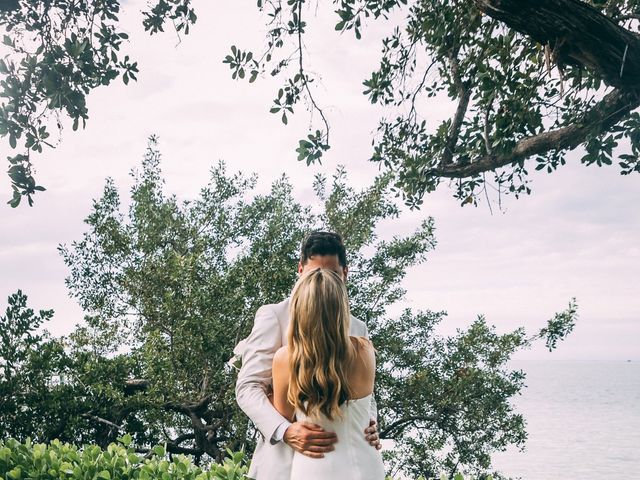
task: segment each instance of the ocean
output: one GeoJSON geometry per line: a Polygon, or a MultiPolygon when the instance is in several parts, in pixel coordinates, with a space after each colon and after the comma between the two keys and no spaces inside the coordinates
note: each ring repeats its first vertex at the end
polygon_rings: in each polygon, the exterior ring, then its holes
{"type": "Polygon", "coordinates": [[[640,361],[610,361],[522,360],[509,364],[514,368],[525,370],[527,375],[522,395],[512,400],[516,409],[523,414],[527,422],[528,437],[524,453],[513,449],[493,455],[494,467],[506,475],[525,480],[548,480],[564,478],[575,480],[592,480],[598,478],[640,479],[640,361]]]}

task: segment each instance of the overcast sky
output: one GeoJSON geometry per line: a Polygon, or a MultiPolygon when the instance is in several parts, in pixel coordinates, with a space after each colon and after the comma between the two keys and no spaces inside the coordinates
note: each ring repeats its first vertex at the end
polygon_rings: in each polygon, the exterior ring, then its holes
{"type": "MultiPolygon", "coordinates": [[[[48,189],[35,197],[35,207],[9,208],[10,184],[8,177],[1,177],[0,292],[3,309],[8,295],[20,288],[28,295],[31,308],[53,308],[56,313],[49,329],[58,335],[68,333],[84,314],[68,295],[63,281],[67,272],[56,246],[80,238],[92,200],[100,195],[106,176],[114,177],[125,200],[130,184],[129,170],[141,161],[149,134],[158,134],[168,192],[183,199],[194,198],[208,177],[209,168],[220,158],[227,162],[230,169],[259,173],[259,191],[264,191],[284,171],[290,176],[301,201],[308,195],[315,173],[331,174],[339,163],[346,165],[351,183],[359,188],[370,184],[379,167],[367,161],[371,152],[371,136],[383,111],[367,102],[361,83],[378,63],[381,37],[393,27],[393,21],[369,26],[361,40],[334,32],[335,17],[321,12],[310,22],[307,55],[310,70],[322,74],[316,93],[332,124],[332,146],[322,166],[307,167],[296,161],[295,145],[306,133],[310,118],[300,107],[286,128],[268,109],[281,80],[260,79],[253,85],[231,81],[229,68],[221,62],[232,44],[258,50],[264,41],[265,24],[253,1],[193,1],[199,18],[190,35],[178,42],[174,31],[150,38],[141,27],[143,1],[127,1],[121,16],[132,41],[123,47],[140,65],[139,81],[125,86],[120,81],[92,92],[88,100],[90,118],[84,131],[73,132],[68,122],[59,147],[36,158],[37,180],[48,189]]],[[[504,197],[502,211],[481,206],[461,208],[445,184],[427,198],[420,212],[405,212],[401,219],[378,232],[383,237],[412,231],[425,216],[434,216],[438,246],[426,263],[407,273],[407,303],[414,307],[449,311],[441,331],[452,332],[469,324],[480,313],[501,332],[524,325],[534,331],[576,296],[581,314],[574,333],[551,355],[540,346],[519,358],[588,359],[640,359],[640,177],[619,175],[617,169],[580,166],[578,151],[569,156],[568,165],[553,174],[531,174],[533,195],[519,199],[504,197]]],[[[433,100],[424,108],[432,125],[453,108],[447,101],[433,100]]],[[[10,153],[5,138],[0,147],[3,159],[10,153]]]]}

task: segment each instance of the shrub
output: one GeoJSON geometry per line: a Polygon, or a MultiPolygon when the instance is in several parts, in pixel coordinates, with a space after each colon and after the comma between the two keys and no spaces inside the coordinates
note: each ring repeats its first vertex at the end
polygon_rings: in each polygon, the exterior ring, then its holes
{"type": "MultiPolygon", "coordinates": [[[[13,439],[0,440],[0,478],[11,480],[33,479],[42,480],[126,480],[130,479],[145,480],[246,480],[248,467],[244,451],[234,452],[228,450],[228,455],[221,464],[212,463],[203,468],[194,464],[190,456],[179,454],[171,454],[169,459],[163,446],[156,446],[147,453],[137,453],[131,446],[131,437],[126,435],[118,439],[119,443],[111,443],[105,451],[96,445],[85,445],[81,447],[55,440],[48,444],[33,443],[29,438],[23,443],[13,439]]],[[[461,474],[457,474],[450,480],[465,480],[461,474]]],[[[490,475],[482,480],[493,480],[490,475]]],[[[448,480],[444,475],[438,480],[448,480]]],[[[416,480],[427,480],[422,476],[416,480]]],[[[386,480],[393,480],[390,476],[386,480]]]]}
{"type": "Polygon", "coordinates": [[[131,438],[125,434],[118,444],[112,443],[104,450],[95,445],[87,445],[80,447],[54,440],[48,444],[34,443],[29,439],[22,443],[12,439],[0,440],[0,477],[9,480],[34,479],[43,480],[53,479],[60,480],[126,480],[130,479],[147,480],[246,480],[247,467],[244,452],[228,452],[229,455],[222,464],[213,464],[202,467],[195,465],[189,455],[173,454],[168,459],[164,447],[158,445],[146,454],[136,453],[130,446],[131,438]]]}

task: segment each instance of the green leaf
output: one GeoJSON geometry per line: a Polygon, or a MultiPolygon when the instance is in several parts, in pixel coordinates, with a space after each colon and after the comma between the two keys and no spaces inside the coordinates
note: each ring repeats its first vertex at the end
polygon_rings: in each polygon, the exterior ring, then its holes
{"type": "Polygon", "coordinates": [[[132,442],[132,437],[131,435],[127,433],[118,440],[126,447],[128,447],[132,442]]]}
{"type": "Polygon", "coordinates": [[[162,457],[165,455],[165,450],[163,446],[157,445],[152,448],[153,453],[157,456],[162,457]]]}
{"type": "Polygon", "coordinates": [[[22,471],[20,467],[16,467],[9,471],[7,475],[11,478],[15,480],[17,480],[21,479],[22,473],[22,471]]]}

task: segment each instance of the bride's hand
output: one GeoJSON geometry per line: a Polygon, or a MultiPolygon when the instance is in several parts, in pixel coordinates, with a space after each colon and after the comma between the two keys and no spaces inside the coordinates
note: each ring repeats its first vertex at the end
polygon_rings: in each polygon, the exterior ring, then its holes
{"type": "Polygon", "coordinates": [[[302,454],[312,458],[323,458],[325,453],[334,450],[333,444],[337,442],[337,435],[333,432],[326,431],[319,425],[308,422],[294,422],[285,431],[283,440],[292,448],[302,454]]]}
{"type": "Polygon", "coordinates": [[[377,430],[377,425],[375,420],[371,418],[369,426],[365,430],[365,437],[369,444],[379,450],[382,446],[380,442],[379,437],[377,430]]]}

